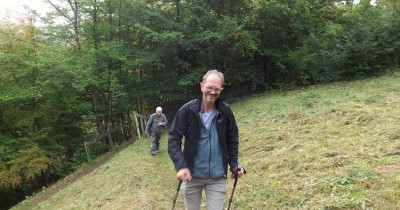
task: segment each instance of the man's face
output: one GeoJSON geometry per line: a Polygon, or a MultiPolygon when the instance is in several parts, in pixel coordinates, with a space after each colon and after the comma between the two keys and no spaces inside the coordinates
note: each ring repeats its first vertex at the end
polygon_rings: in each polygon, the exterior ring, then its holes
{"type": "Polygon", "coordinates": [[[214,74],[210,74],[204,82],[200,83],[201,87],[201,90],[203,94],[203,101],[207,103],[215,103],[216,99],[217,100],[221,93],[223,89],[222,84],[220,77],[214,74]]]}

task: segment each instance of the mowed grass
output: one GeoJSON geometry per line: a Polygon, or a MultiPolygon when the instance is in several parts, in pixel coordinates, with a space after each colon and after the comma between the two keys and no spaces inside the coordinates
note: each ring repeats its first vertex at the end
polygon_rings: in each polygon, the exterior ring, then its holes
{"type": "MultiPolygon", "coordinates": [[[[294,91],[278,91],[268,92],[244,98],[231,104],[240,130],[240,162],[246,167],[247,175],[239,180],[234,196],[233,209],[400,209],[400,72],[394,72],[384,76],[364,80],[317,85],[294,91]]],[[[141,139],[120,152],[110,160],[92,172],[42,202],[36,204],[34,195],[12,209],[171,209],[177,183],[174,169],[166,150],[167,136],[163,135],[161,143],[161,153],[154,157],[149,154],[149,138],[141,139]]],[[[176,209],[184,209],[181,195],[178,199],[176,209]]],[[[228,192],[226,204],[234,181],[228,179],[228,192]]],[[[206,209],[204,202],[201,208],[206,209]]]]}

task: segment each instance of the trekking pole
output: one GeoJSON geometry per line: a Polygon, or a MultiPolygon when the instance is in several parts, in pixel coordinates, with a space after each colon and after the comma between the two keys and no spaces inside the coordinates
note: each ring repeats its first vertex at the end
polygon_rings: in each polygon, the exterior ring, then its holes
{"type": "Polygon", "coordinates": [[[174,210],[177,198],[179,194],[180,189],[182,182],[180,179],[177,187],[176,193],[173,200],[173,205],[171,209],[172,210],[174,210]]]}
{"type": "Polygon", "coordinates": [[[239,177],[238,174],[240,169],[241,171],[242,167],[244,171],[244,174],[246,174],[246,170],[243,167],[239,165],[236,169],[236,173],[235,171],[233,171],[234,179],[235,179],[234,184],[232,189],[231,194],[229,201],[228,207],[227,210],[229,210],[231,205],[234,193],[237,183],[239,177]]]}

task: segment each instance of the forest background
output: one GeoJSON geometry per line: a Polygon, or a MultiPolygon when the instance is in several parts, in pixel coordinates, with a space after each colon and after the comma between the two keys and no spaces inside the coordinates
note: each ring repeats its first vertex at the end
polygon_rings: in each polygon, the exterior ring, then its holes
{"type": "Polygon", "coordinates": [[[149,115],[158,104],[162,106],[171,121],[176,110],[186,100],[198,96],[200,78],[209,69],[219,69],[226,75],[225,98],[231,101],[237,100],[242,96],[265,90],[297,88],[313,84],[375,76],[400,66],[400,2],[396,0],[380,0],[371,5],[369,1],[362,0],[356,5],[351,1],[313,0],[137,0],[44,0],[53,10],[44,16],[32,11],[21,22],[7,21],[0,22],[0,208],[5,209],[40,189],[73,172],[88,162],[83,142],[96,139],[99,143],[92,146],[93,155],[97,156],[135,139],[133,111],[149,115]]]}

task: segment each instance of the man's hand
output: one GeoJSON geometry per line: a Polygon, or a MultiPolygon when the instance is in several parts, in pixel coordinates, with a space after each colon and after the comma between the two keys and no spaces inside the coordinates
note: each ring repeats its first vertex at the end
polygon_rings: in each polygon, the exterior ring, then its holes
{"type": "Polygon", "coordinates": [[[190,170],[187,168],[183,168],[179,170],[176,175],[177,178],[182,181],[190,181],[192,178],[190,170]]]}
{"type": "Polygon", "coordinates": [[[238,178],[239,178],[245,174],[246,174],[246,170],[240,165],[236,167],[232,170],[231,178],[233,178],[234,180],[236,172],[238,173],[238,178]]]}

